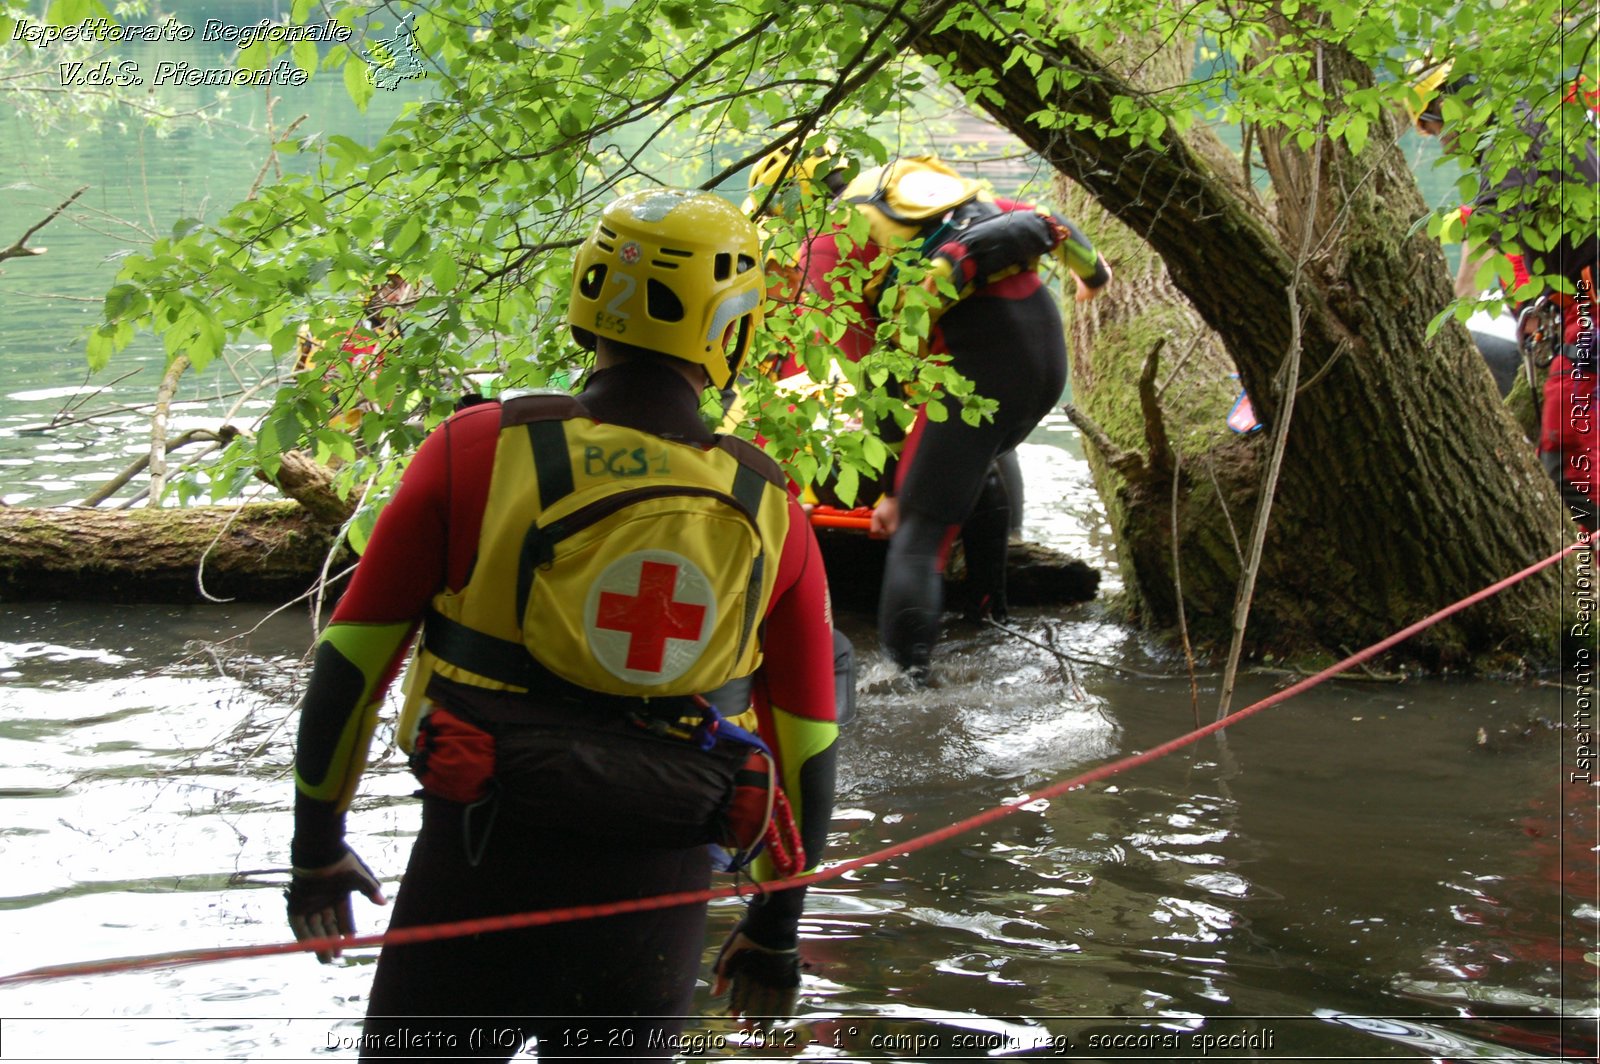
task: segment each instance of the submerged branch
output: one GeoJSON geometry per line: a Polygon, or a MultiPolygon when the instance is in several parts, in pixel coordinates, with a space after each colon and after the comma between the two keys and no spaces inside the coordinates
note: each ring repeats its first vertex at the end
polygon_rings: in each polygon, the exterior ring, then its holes
{"type": "MultiPolygon", "coordinates": [[[[146,453],[82,501],[83,505],[92,507],[100,505],[125,486],[149,465],[150,456],[146,453]]],[[[239,430],[231,425],[225,425],[217,431],[201,428],[191,429],[168,441],[165,448],[167,455],[195,441],[205,441],[215,445],[225,444],[239,434],[239,430]]]]}
{"type": "Polygon", "coordinates": [[[166,443],[168,421],[171,403],[182,375],[189,367],[190,361],[186,355],[180,354],[173,359],[162,379],[156,395],[156,405],[151,424],[151,435],[148,459],[150,474],[149,496],[153,505],[159,505],[161,497],[165,490],[167,477],[166,457],[168,450],[166,443]]]}
{"type": "Polygon", "coordinates": [[[984,623],[1007,635],[1051,653],[1061,662],[1069,662],[1101,668],[1123,675],[1139,679],[1162,680],[1172,678],[1166,675],[1143,672],[1101,660],[1068,654],[1053,645],[1042,642],[1011,626],[986,618],[984,623]]]}
{"type": "Polygon", "coordinates": [[[0,261],[12,258],[38,255],[46,253],[46,248],[27,248],[27,241],[56,218],[91,186],[82,186],[61,203],[43,219],[28,229],[9,247],[0,249],[0,261]]]}

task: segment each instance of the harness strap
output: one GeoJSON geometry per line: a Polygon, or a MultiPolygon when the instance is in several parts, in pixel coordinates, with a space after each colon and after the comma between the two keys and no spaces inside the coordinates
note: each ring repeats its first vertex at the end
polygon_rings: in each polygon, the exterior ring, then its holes
{"type": "Polygon", "coordinates": [[[557,679],[533,659],[522,642],[503,639],[464,625],[430,608],[424,616],[423,645],[428,651],[447,663],[498,682],[531,690],[548,679],[557,679]]]}
{"type": "Polygon", "coordinates": [[[574,490],[573,475],[566,440],[564,423],[560,421],[535,421],[525,424],[537,476],[541,510],[547,510],[574,490]]]}
{"type": "Polygon", "coordinates": [[[431,608],[424,615],[422,646],[441,661],[498,682],[526,689],[527,695],[517,694],[518,699],[531,699],[539,706],[567,713],[576,704],[588,711],[644,714],[651,717],[666,715],[674,717],[692,709],[692,701],[687,695],[647,699],[594,691],[560,677],[538,662],[521,642],[503,639],[460,623],[431,608]]]}
{"type": "MultiPolygon", "coordinates": [[[[754,559],[745,590],[745,608],[737,657],[742,658],[750,638],[758,629],[760,618],[756,615],[760,605],[760,591],[763,585],[766,553],[763,549],[754,559]]],[[[767,479],[750,466],[741,462],[735,475],[731,494],[753,521],[757,518],[767,485],[767,479]]]]}
{"type": "Polygon", "coordinates": [[[734,724],[702,696],[691,696],[702,715],[702,722],[695,730],[694,739],[702,749],[709,750],[718,741],[724,738],[739,742],[757,749],[770,758],[773,754],[765,741],[757,734],[734,724]]]}

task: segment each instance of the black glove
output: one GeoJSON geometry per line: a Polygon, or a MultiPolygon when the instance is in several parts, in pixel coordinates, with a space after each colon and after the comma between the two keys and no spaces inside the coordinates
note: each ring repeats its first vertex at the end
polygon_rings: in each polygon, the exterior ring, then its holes
{"type": "MultiPolygon", "coordinates": [[[[292,880],[285,893],[289,923],[297,941],[352,935],[355,931],[350,894],[358,890],[376,905],[383,905],[387,902],[376,876],[354,852],[347,849],[344,856],[332,864],[316,869],[292,869],[292,880]]],[[[325,964],[341,954],[339,948],[316,952],[318,960],[325,964]]]]}
{"type": "Polygon", "coordinates": [[[791,1017],[795,1010],[800,982],[801,961],[798,949],[772,949],[760,945],[736,928],[722,948],[713,969],[716,977],[712,995],[719,996],[726,991],[729,997],[729,1014],[757,1024],[763,1024],[791,1017]]]}
{"type": "Polygon", "coordinates": [[[1059,242],[1056,231],[1048,219],[1033,211],[1020,210],[1002,213],[973,223],[935,251],[934,255],[950,259],[955,266],[958,280],[980,283],[1005,269],[1022,266],[1052,250],[1059,242]]]}

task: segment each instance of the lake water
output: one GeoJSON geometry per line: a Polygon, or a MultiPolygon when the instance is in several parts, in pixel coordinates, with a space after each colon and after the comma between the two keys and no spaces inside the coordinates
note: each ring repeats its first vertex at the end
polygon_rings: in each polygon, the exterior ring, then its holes
{"type": "MultiPolygon", "coordinates": [[[[1055,1055],[1070,1059],[1199,1057],[1199,1037],[1225,1038],[1207,1056],[1278,1058],[1541,1059],[1594,1051],[1596,881],[1593,789],[1572,782],[1560,732],[1563,692],[1540,684],[1331,683],[1186,750],[941,844],[869,867],[815,889],[803,932],[810,965],[789,1055],[850,1059],[1055,1055]]],[[[34,603],[0,612],[0,669],[7,691],[0,721],[0,848],[7,871],[0,912],[3,969],[286,939],[281,896],[290,826],[292,709],[312,631],[307,616],[248,607],[113,607],[34,603]]],[[[992,631],[952,627],[937,689],[914,693],[899,688],[861,617],[843,620],[864,651],[860,717],[842,736],[840,790],[828,858],[841,861],[906,841],[1192,727],[1189,683],[1078,664],[1069,680],[1044,650],[992,631]]],[[[299,1060],[341,1056],[362,1015],[373,955],[364,950],[335,967],[296,954],[0,988],[5,1059],[299,1060]]],[[[352,843],[393,890],[419,819],[410,775],[388,752],[367,776],[352,818],[352,843]]],[[[1136,636],[1085,607],[1016,619],[1031,638],[1151,676],[1173,670],[1136,636]]],[[[703,985],[696,1002],[710,1057],[749,1055],[703,985]]],[[[706,964],[737,915],[737,902],[715,904],[706,964]]],[[[386,911],[357,903],[362,931],[381,930],[386,911]]],[[[1238,702],[1268,693],[1272,678],[1251,677],[1238,702]]],[[[1215,703],[1214,681],[1202,681],[1202,713],[1215,703]]]]}
{"type": "MultiPolygon", "coordinates": [[[[921,1058],[993,1057],[1530,1060],[1595,1054],[1597,889],[1595,791],[1578,779],[1570,693],[1549,682],[1331,683],[1177,754],[815,889],[803,934],[810,966],[797,1020],[765,1048],[736,1033],[703,986],[696,1003],[704,1057],[921,1058]]],[[[315,626],[305,612],[252,604],[194,607],[0,604],[0,974],[73,961],[283,941],[293,715],[315,626]]],[[[1192,728],[1197,716],[1179,661],[1091,605],[1015,617],[1017,631],[1081,659],[1067,676],[1052,653],[1011,634],[952,625],[935,689],[911,693],[893,680],[866,618],[841,619],[863,653],[859,719],[842,735],[840,790],[828,860],[849,859],[927,833],[1192,728]]],[[[290,955],[0,987],[0,1057],[6,1060],[305,1060],[349,1058],[371,977],[371,950],[332,967],[290,955]]],[[[81,336],[128,240],[83,212],[38,234],[48,255],[6,263],[0,304],[0,499],[29,506],[74,501],[143,449],[146,427],[136,411],[34,432],[80,402],[85,412],[149,400],[162,364],[159,345],[143,338],[99,381],[84,378],[81,336]]],[[[181,213],[237,198],[264,161],[249,131],[265,119],[259,100],[239,99],[211,132],[159,139],[117,129],[0,158],[0,199],[7,234],[33,223],[81,183],[93,185],[81,205],[162,229],[181,213]]],[[[1022,449],[1030,494],[1026,535],[1090,559],[1118,586],[1103,517],[1070,426],[1054,418],[1022,449]]],[[[411,777],[388,751],[367,776],[352,819],[352,842],[394,892],[418,819],[411,777]]],[[[213,418],[233,387],[220,371],[187,382],[180,420],[213,418]]],[[[316,102],[344,133],[381,128],[329,96],[316,102]]],[[[714,905],[706,964],[738,915],[732,902],[714,905]]],[[[1254,674],[1233,704],[1266,695],[1282,678],[1254,674]]],[[[386,912],[356,903],[362,931],[381,931],[386,912]]],[[[1200,678],[1199,719],[1211,718],[1216,678],[1200,678]]],[[[12,125],[10,145],[36,143],[12,125]]]]}

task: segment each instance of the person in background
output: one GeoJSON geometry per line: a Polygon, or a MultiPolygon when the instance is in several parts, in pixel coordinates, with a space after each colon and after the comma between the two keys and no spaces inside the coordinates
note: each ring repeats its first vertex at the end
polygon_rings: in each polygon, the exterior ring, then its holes
{"type": "MultiPolygon", "coordinates": [[[[399,342],[402,332],[401,314],[417,300],[417,290],[398,272],[389,272],[383,282],[373,287],[364,306],[361,323],[337,336],[336,341],[350,379],[357,381],[375,374],[382,368],[386,350],[399,342]]],[[[322,357],[328,342],[316,336],[308,325],[302,325],[297,336],[294,372],[298,375],[319,376],[329,390],[337,393],[338,408],[329,420],[330,426],[348,432],[359,430],[363,412],[376,408],[361,397],[358,388],[347,386],[339,391],[340,368],[322,357]]]]}
{"type": "Polygon", "coordinates": [[[858,361],[873,348],[885,305],[893,306],[894,263],[884,266],[884,252],[906,247],[930,262],[932,273],[953,283],[959,298],[941,308],[926,353],[946,357],[979,395],[998,402],[993,419],[971,426],[962,419],[958,399],[939,396],[948,416],[936,422],[923,406],[904,440],[887,493],[874,510],[873,528],[891,537],[879,607],[879,635],[888,655],[920,684],[928,681],[943,608],[943,571],[951,544],[966,524],[968,539],[996,543],[998,549],[968,550],[969,578],[988,590],[978,615],[1004,617],[1005,548],[1012,525],[1004,478],[995,468],[1054,407],[1065,388],[1067,369],[1064,330],[1059,312],[1034,267],[1041,256],[1054,251],[1074,278],[1080,302],[1094,298],[1111,280],[1111,270],[1086,236],[1069,220],[1018,201],[993,198],[933,156],[914,156],[859,173],[837,195],[867,217],[869,237],[857,243],[839,226],[810,236],[801,251],[799,267],[805,287],[821,300],[821,313],[848,306],[850,323],[836,345],[844,357],[858,361]],[[869,275],[865,285],[849,279],[869,275]]]}
{"type": "MultiPolygon", "coordinates": [[[[1571,292],[1549,291],[1519,305],[1518,342],[1531,366],[1546,367],[1536,449],[1541,463],[1558,488],[1570,517],[1587,532],[1596,529],[1596,500],[1600,495],[1600,435],[1595,426],[1596,375],[1600,368],[1595,320],[1595,284],[1600,278],[1600,233],[1568,232],[1548,250],[1538,251],[1519,234],[1531,220],[1531,204],[1515,195],[1595,197],[1600,180],[1600,155],[1592,132],[1600,123],[1592,92],[1583,92],[1581,78],[1560,101],[1592,130],[1579,148],[1563,154],[1549,150],[1549,126],[1525,100],[1515,108],[1527,145],[1526,153],[1496,182],[1482,150],[1471,159],[1479,172],[1479,193],[1469,211],[1496,217],[1500,227],[1480,246],[1463,245],[1463,264],[1456,281],[1459,296],[1471,261],[1499,252],[1502,241],[1514,241],[1523,252],[1511,256],[1519,288],[1534,276],[1559,275],[1573,288],[1571,292]],[[1502,198],[1512,200],[1508,209],[1501,208],[1502,198]]],[[[1447,151],[1458,151],[1458,137],[1445,118],[1444,100],[1451,96],[1469,96],[1481,91],[1476,77],[1469,73],[1452,77],[1455,61],[1448,59],[1422,72],[1412,83],[1417,108],[1411,113],[1420,134],[1440,137],[1447,151]]],[[[1493,144],[1492,138],[1479,137],[1479,145],[1493,144]]]]}
{"type": "MultiPolygon", "coordinates": [[[[396,733],[421,784],[422,819],[390,929],[705,890],[718,852],[742,861],[765,842],[753,874],[764,879],[807,868],[820,858],[831,818],[836,731],[829,592],[814,537],[775,464],[748,443],[710,433],[697,412],[702,391],[736,375],[762,317],[763,276],[756,230],[731,204],[709,193],[657,188],[612,201],[577,254],[568,322],[595,365],[578,396],[535,395],[469,406],[426,438],[380,517],[350,585],[318,642],[299,720],[289,922],[299,940],[352,933],[351,892],[385,903],[378,880],[346,843],[346,820],[384,695],[419,627],[422,633],[396,733]]],[[[362,1037],[363,1056],[510,1057],[536,1038],[541,1055],[669,1059],[689,1008],[705,940],[706,905],[697,904],[384,948],[380,955],[362,1037]],[[426,1017],[432,1045],[414,1045],[415,1017],[426,1017]],[[474,1037],[490,1030],[515,1032],[511,1042],[474,1037]]],[[[715,985],[739,1015],[774,1018],[792,1007],[800,980],[798,929],[804,888],[758,894],[715,962],[715,985]]]]}

